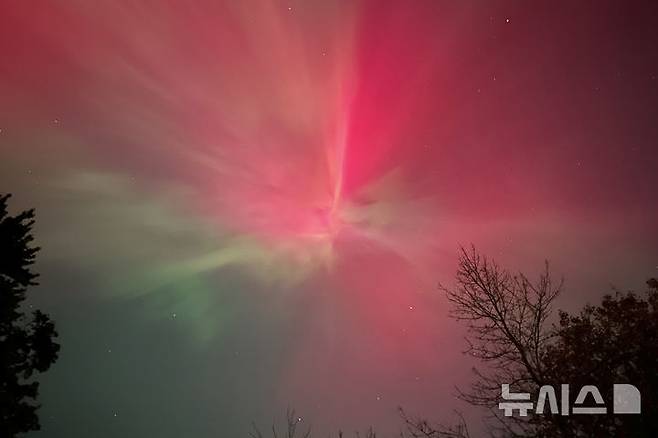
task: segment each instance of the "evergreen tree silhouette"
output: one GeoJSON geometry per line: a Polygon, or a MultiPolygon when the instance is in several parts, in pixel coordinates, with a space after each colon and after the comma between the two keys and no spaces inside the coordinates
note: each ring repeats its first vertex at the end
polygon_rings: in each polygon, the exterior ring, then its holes
{"type": "Polygon", "coordinates": [[[38,310],[28,312],[23,304],[28,288],[37,284],[36,279],[38,275],[31,270],[39,248],[32,245],[33,237],[31,233],[34,222],[34,210],[26,210],[14,216],[9,214],[7,202],[11,195],[1,195],[0,200],[0,437],[14,437],[26,432],[41,429],[37,413],[39,406],[37,400],[39,385],[34,374],[44,372],[56,361],[60,347],[55,341],[57,334],[54,324],[47,315],[38,310]]]}

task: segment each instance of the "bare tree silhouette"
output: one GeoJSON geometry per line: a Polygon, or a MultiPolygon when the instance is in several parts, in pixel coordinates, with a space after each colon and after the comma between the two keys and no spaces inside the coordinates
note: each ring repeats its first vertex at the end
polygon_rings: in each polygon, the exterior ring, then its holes
{"type": "MultiPolygon", "coordinates": [[[[455,287],[439,286],[452,305],[451,316],[465,323],[468,330],[466,353],[480,361],[483,367],[474,369],[475,381],[467,391],[457,390],[459,398],[471,405],[489,409],[488,432],[491,437],[613,437],[630,438],[658,437],[658,279],[647,281],[648,289],[644,297],[632,292],[604,296],[600,305],[589,305],[576,314],[552,311],[554,303],[563,288],[563,281],[553,281],[547,262],[535,282],[522,273],[513,274],[472,248],[461,249],[455,287]],[[604,415],[565,415],[548,413],[508,417],[500,414],[501,386],[506,383],[516,392],[530,393],[532,400],[537,400],[540,388],[546,384],[558,389],[564,383],[577,389],[596,383],[608,407],[613,405],[613,384],[626,383],[636,386],[642,394],[642,415],[616,415],[610,410],[604,415]]],[[[459,412],[457,424],[445,425],[410,416],[400,408],[404,431],[399,434],[403,438],[471,438],[471,433],[463,416],[459,412]]],[[[298,422],[293,411],[289,411],[287,437],[295,438],[298,422]]],[[[365,437],[376,438],[372,428],[365,437]]],[[[273,437],[282,436],[272,427],[273,437]]],[[[252,438],[263,438],[259,431],[252,438]]],[[[301,436],[309,438],[309,429],[301,436]]],[[[575,394],[567,401],[574,402],[575,394]]]]}
{"type": "MultiPolygon", "coordinates": [[[[480,360],[485,369],[474,368],[475,380],[469,391],[458,390],[458,396],[468,404],[487,408],[490,413],[490,435],[501,437],[658,437],[658,280],[648,280],[649,289],[645,300],[632,292],[605,296],[600,306],[586,306],[577,316],[559,311],[559,318],[553,318],[553,303],[563,288],[563,281],[553,282],[547,262],[537,281],[531,282],[524,273],[513,274],[483,256],[472,246],[469,250],[461,248],[455,287],[440,287],[452,304],[451,316],[466,323],[468,331],[466,353],[480,360]],[[517,392],[530,393],[535,401],[542,385],[557,387],[564,383],[580,389],[584,385],[598,384],[608,407],[612,405],[612,388],[614,383],[629,383],[639,387],[643,397],[643,414],[634,416],[616,416],[609,410],[607,415],[565,416],[548,412],[538,415],[504,417],[500,414],[501,386],[508,383],[517,392]]],[[[413,438],[469,438],[469,430],[462,416],[455,426],[435,425],[421,419],[410,418],[402,411],[402,416],[413,438]]]]}
{"type": "Polygon", "coordinates": [[[456,425],[444,425],[436,423],[431,423],[427,420],[422,418],[417,418],[409,416],[402,408],[399,408],[399,414],[403,421],[406,432],[400,435],[404,438],[471,438],[468,426],[463,416],[460,412],[455,412],[459,419],[456,425]]]}
{"type": "MultiPolygon", "coordinates": [[[[291,409],[288,409],[286,415],[286,423],[284,431],[279,431],[274,423],[271,427],[271,437],[274,438],[307,438],[311,437],[311,428],[309,427],[302,432],[299,431],[298,427],[301,422],[301,418],[297,416],[295,410],[291,409]]],[[[372,428],[370,428],[363,435],[358,431],[353,434],[357,438],[377,438],[376,434],[372,428]]],[[[265,438],[265,436],[259,429],[256,424],[252,424],[252,430],[249,435],[253,438],[265,438]]],[[[337,431],[337,438],[344,438],[345,434],[341,431],[337,431]]]]}
{"type": "Polygon", "coordinates": [[[466,353],[482,361],[486,370],[474,369],[476,380],[469,391],[459,391],[459,396],[469,404],[489,408],[497,426],[496,431],[500,434],[528,436],[536,428],[531,417],[501,417],[496,407],[500,400],[501,384],[508,383],[520,392],[536,393],[540,387],[548,382],[543,363],[547,346],[554,335],[548,320],[552,313],[552,304],[562,289],[563,281],[554,284],[547,262],[536,284],[532,282],[523,273],[513,274],[478,253],[472,246],[469,250],[461,248],[455,288],[440,286],[453,306],[450,314],[456,319],[465,322],[468,329],[466,353]]]}
{"type": "MultiPolygon", "coordinates": [[[[274,438],[284,437],[289,438],[294,438],[300,436],[303,438],[308,438],[311,434],[310,427],[300,435],[297,434],[299,424],[301,420],[296,414],[293,409],[288,409],[286,416],[286,429],[283,435],[279,433],[275,424],[272,424],[271,431],[274,438]]],[[[254,422],[250,434],[251,438],[263,438],[265,437],[254,422]]]]}

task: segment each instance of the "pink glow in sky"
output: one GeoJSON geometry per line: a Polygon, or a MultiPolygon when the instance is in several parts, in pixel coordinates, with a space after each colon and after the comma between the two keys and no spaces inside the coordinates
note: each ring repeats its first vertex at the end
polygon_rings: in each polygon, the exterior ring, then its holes
{"type": "Polygon", "coordinates": [[[448,418],[455,405],[453,385],[468,382],[470,362],[462,356],[462,329],[447,317],[448,307],[435,285],[451,281],[459,245],[473,244],[513,268],[536,272],[546,258],[568,280],[562,307],[578,306],[607,292],[609,284],[634,288],[658,270],[658,219],[656,158],[658,74],[656,14],[648,8],[610,3],[439,2],[319,1],[136,2],[71,0],[64,2],[13,2],[3,7],[0,28],[0,190],[14,193],[16,206],[37,207],[42,283],[36,298],[61,325],[63,357],[44,385],[43,429],[52,437],[157,436],[236,436],[254,419],[268,421],[292,404],[321,430],[374,424],[394,431],[396,405],[439,419],[448,418]],[[68,393],[74,381],[80,393],[68,393]]]}

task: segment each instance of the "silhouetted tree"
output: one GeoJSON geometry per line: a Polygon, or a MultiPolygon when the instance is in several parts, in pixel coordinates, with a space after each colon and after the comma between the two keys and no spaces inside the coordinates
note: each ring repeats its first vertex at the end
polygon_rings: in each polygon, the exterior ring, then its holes
{"type": "MultiPolygon", "coordinates": [[[[474,369],[476,379],[469,391],[459,391],[460,398],[472,405],[488,408],[491,415],[489,426],[490,435],[496,437],[534,437],[539,438],[562,437],[612,437],[623,438],[658,437],[658,280],[650,279],[645,297],[630,292],[604,296],[600,305],[587,305],[575,316],[563,311],[553,314],[553,304],[562,289],[563,281],[553,282],[547,262],[537,281],[533,282],[523,273],[513,274],[481,255],[474,249],[461,249],[455,287],[441,287],[452,305],[451,316],[466,323],[468,329],[466,353],[482,362],[484,369],[474,369]],[[577,392],[585,385],[596,385],[604,399],[608,412],[604,415],[569,415],[551,414],[546,406],[544,414],[504,417],[498,407],[502,384],[509,384],[514,392],[531,393],[531,400],[537,401],[540,388],[546,384],[556,388],[557,398],[562,384],[568,384],[572,390],[569,406],[573,404],[577,392]],[[613,415],[613,385],[626,383],[636,386],[642,395],[642,415],[613,415]]],[[[421,418],[413,418],[400,409],[405,428],[400,436],[407,438],[471,438],[468,426],[461,414],[456,425],[435,424],[421,418]]],[[[295,437],[298,421],[292,411],[288,413],[287,438],[295,437]]],[[[262,434],[255,429],[254,438],[263,438],[262,434]]],[[[272,431],[274,437],[280,436],[273,426],[272,431]]],[[[367,437],[376,437],[371,430],[367,437]]],[[[303,437],[311,436],[308,430],[303,437]]]]}
{"type": "MultiPolygon", "coordinates": [[[[533,283],[523,274],[512,274],[472,249],[461,251],[455,288],[442,287],[453,306],[452,316],[467,323],[468,354],[480,360],[485,366],[485,370],[475,369],[476,380],[469,391],[458,393],[469,404],[489,408],[492,417],[491,436],[556,437],[658,437],[658,298],[658,280],[650,280],[646,300],[631,292],[605,296],[600,306],[587,306],[575,316],[559,311],[559,321],[551,322],[552,306],[562,287],[562,282],[553,283],[547,264],[537,282],[533,283]],[[595,384],[600,390],[608,407],[608,415],[575,415],[567,416],[546,414],[508,417],[501,416],[498,405],[501,400],[501,385],[505,383],[510,384],[514,392],[530,393],[536,401],[541,385],[551,385],[559,390],[561,384],[569,384],[577,392],[582,386],[595,384]],[[643,415],[612,415],[612,389],[614,383],[629,383],[635,385],[643,396],[643,415]]],[[[413,437],[440,438],[468,438],[468,430],[462,418],[457,426],[432,425],[423,420],[411,419],[402,413],[413,437]]]]}
{"type": "Polygon", "coordinates": [[[8,213],[7,201],[11,195],[0,196],[0,437],[16,437],[22,433],[39,429],[40,425],[36,412],[39,406],[36,402],[39,384],[35,380],[35,373],[45,372],[57,358],[59,346],[54,340],[57,335],[54,324],[48,316],[38,310],[27,312],[23,304],[28,287],[36,285],[37,275],[31,269],[39,248],[32,246],[33,237],[31,232],[34,221],[34,210],[27,210],[13,216],[8,213]]]}
{"type": "MultiPolygon", "coordinates": [[[[299,425],[302,419],[296,415],[294,410],[288,409],[286,416],[286,430],[281,434],[277,429],[275,424],[272,425],[271,431],[274,438],[278,438],[279,436],[289,438],[295,438],[299,436],[303,438],[309,438],[311,434],[311,430],[309,428],[299,435],[297,434],[299,425]]],[[[249,433],[252,438],[264,438],[264,436],[255,423],[252,426],[252,432],[249,433]]]]}
{"type": "MultiPolygon", "coordinates": [[[[588,305],[579,313],[573,316],[560,311],[560,320],[555,330],[555,339],[548,348],[544,360],[546,375],[556,386],[559,382],[568,383],[575,388],[595,384],[600,390],[608,410],[607,415],[584,415],[568,417],[569,433],[574,436],[658,437],[658,280],[652,279],[646,283],[649,287],[644,298],[633,292],[622,293],[617,290],[614,295],[606,295],[599,306],[588,305]],[[638,387],[642,397],[642,415],[613,415],[613,384],[628,383],[638,387]]],[[[547,432],[551,431],[550,427],[545,427],[547,432]]]]}
{"type": "Polygon", "coordinates": [[[399,408],[399,414],[403,421],[406,430],[400,434],[402,438],[471,438],[468,426],[463,416],[458,411],[457,414],[459,420],[457,424],[445,426],[441,424],[431,423],[426,419],[410,417],[402,408],[399,408]]]}
{"type": "MultiPolygon", "coordinates": [[[[311,438],[311,428],[309,427],[302,432],[298,428],[302,420],[301,418],[297,416],[294,410],[288,409],[286,416],[286,421],[285,430],[283,431],[278,430],[275,424],[272,425],[271,430],[271,438],[311,438]]],[[[356,432],[352,435],[356,438],[378,438],[372,427],[363,434],[356,432]]],[[[257,426],[253,423],[250,435],[253,438],[265,438],[265,436],[257,426]]],[[[346,436],[342,431],[338,431],[337,436],[339,438],[345,438],[346,436]]]]}

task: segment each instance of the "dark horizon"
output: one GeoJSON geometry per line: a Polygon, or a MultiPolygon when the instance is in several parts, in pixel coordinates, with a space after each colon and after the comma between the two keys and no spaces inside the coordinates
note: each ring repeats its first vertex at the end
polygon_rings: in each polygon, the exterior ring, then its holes
{"type": "Polygon", "coordinates": [[[458,408],[477,424],[479,415],[454,399],[454,386],[471,383],[473,359],[463,356],[465,327],[449,318],[450,304],[436,284],[454,284],[460,246],[473,245],[508,269],[537,276],[548,259],[554,274],[567,280],[555,307],[575,312],[615,289],[643,291],[647,279],[658,276],[658,7],[652,2],[589,2],[299,1],[133,3],[68,1],[36,5],[22,1],[4,5],[0,26],[0,193],[12,193],[10,211],[36,208],[39,286],[29,289],[28,303],[47,312],[56,323],[62,347],[59,359],[40,379],[41,430],[27,436],[54,438],[138,436],[177,437],[247,436],[252,420],[265,427],[292,407],[318,434],[374,427],[384,435],[400,429],[397,407],[433,420],[450,421],[458,408]]]}

